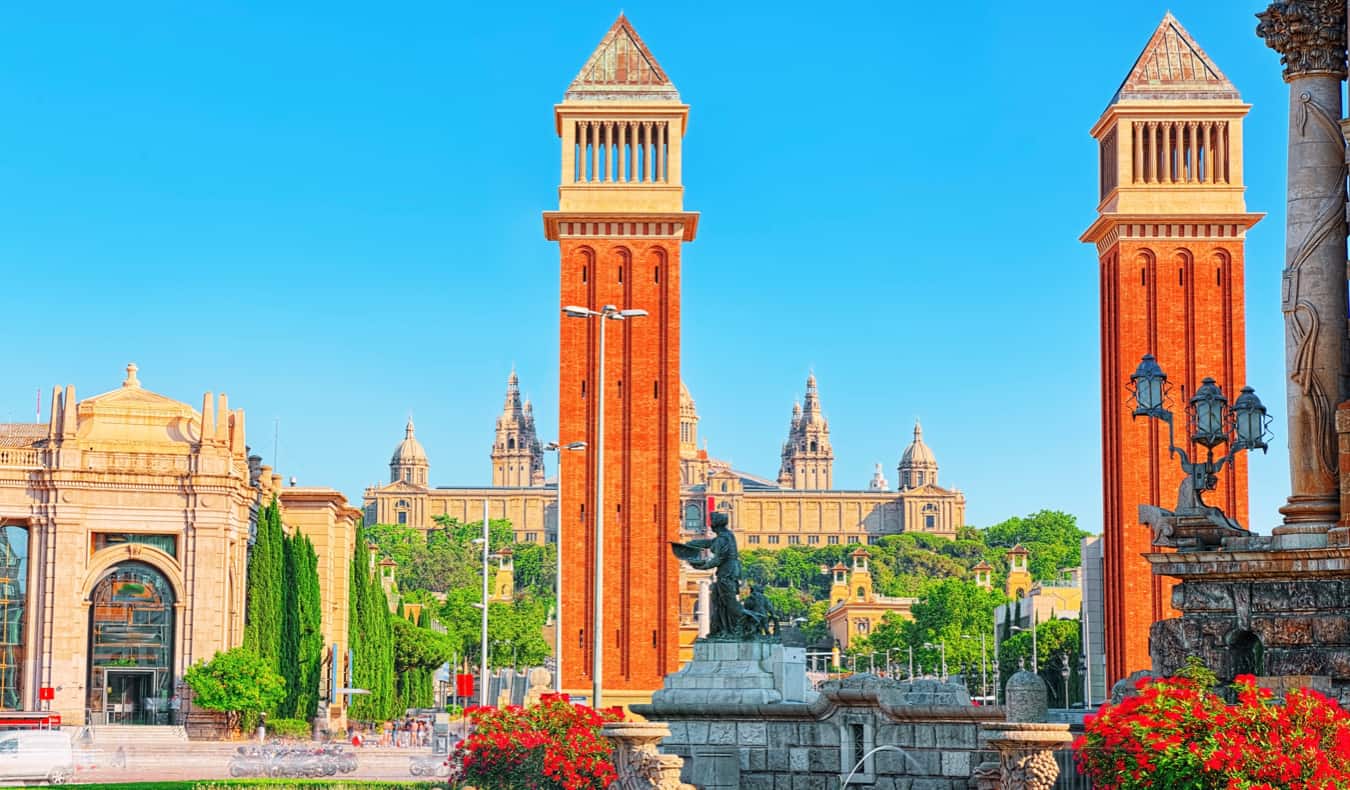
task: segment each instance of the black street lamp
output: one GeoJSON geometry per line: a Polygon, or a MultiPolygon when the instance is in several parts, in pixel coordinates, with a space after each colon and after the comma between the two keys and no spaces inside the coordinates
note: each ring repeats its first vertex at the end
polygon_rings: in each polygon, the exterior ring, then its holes
{"type": "Polygon", "coordinates": [[[1270,417],[1251,386],[1244,387],[1239,396],[1231,405],[1214,379],[1206,377],[1186,405],[1186,426],[1190,442],[1206,449],[1203,460],[1193,459],[1186,449],[1176,445],[1174,414],[1165,406],[1170,387],[1166,376],[1152,354],[1145,354],[1130,381],[1130,389],[1134,404],[1132,417],[1148,417],[1168,424],[1168,446],[1171,455],[1180,457],[1180,464],[1186,476],[1181,485],[1175,510],[1167,511],[1148,505],[1140,505],[1140,520],[1154,528],[1154,545],[1190,549],[1217,546],[1225,533],[1245,532],[1239,524],[1203,500],[1203,493],[1217,488],[1219,474],[1241,451],[1259,449],[1266,452],[1270,417]],[[1215,449],[1224,445],[1228,448],[1216,458],[1215,449]]]}

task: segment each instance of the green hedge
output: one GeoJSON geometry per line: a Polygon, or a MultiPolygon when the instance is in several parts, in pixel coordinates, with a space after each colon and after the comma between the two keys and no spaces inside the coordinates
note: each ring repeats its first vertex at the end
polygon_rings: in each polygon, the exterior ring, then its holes
{"type": "Polygon", "coordinates": [[[269,735],[282,738],[303,739],[309,739],[312,735],[312,728],[309,722],[299,719],[276,719],[267,721],[266,726],[269,735]]]}

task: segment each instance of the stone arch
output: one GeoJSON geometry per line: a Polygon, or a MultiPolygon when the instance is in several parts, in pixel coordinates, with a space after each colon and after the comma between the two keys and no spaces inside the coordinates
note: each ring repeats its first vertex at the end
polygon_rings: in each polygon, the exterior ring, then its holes
{"type": "Polygon", "coordinates": [[[1240,628],[1229,632],[1224,639],[1228,656],[1229,676],[1224,680],[1231,680],[1239,675],[1264,675],[1264,647],[1260,638],[1252,631],[1240,628]]]}
{"type": "Polygon", "coordinates": [[[128,543],[110,547],[97,551],[91,558],[91,562],[81,589],[81,599],[84,604],[88,605],[94,588],[113,567],[123,562],[132,561],[140,562],[150,566],[164,575],[172,587],[176,599],[180,604],[187,600],[187,596],[184,577],[181,566],[175,558],[159,549],[143,544],[128,543]]]}

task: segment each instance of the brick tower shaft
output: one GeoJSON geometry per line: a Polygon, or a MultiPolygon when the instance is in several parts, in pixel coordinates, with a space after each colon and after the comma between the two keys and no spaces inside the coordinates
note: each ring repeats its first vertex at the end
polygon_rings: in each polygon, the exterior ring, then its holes
{"type": "MultiPolygon", "coordinates": [[[[1177,443],[1194,456],[1203,449],[1189,443],[1183,412],[1204,377],[1213,377],[1231,399],[1245,383],[1244,237],[1261,215],[1247,213],[1243,196],[1241,122],[1249,108],[1229,81],[1174,18],[1167,13],[1091,134],[1099,141],[1100,185],[1099,216],[1081,240],[1096,243],[1100,270],[1102,403],[1104,636],[1107,686],[1135,671],[1151,668],[1148,639],[1151,624],[1177,614],[1171,607],[1172,580],[1154,576],[1143,554],[1153,550],[1151,530],[1139,522],[1138,507],[1144,503],[1173,509],[1183,475],[1177,459],[1169,457],[1167,427],[1156,420],[1132,418],[1126,387],[1143,354],[1154,353],[1173,387],[1167,406],[1177,415],[1177,443]]],[[[1219,486],[1206,500],[1243,524],[1248,525],[1246,458],[1241,456],[1220,474],[1219,486]]]]}
{"type": "Polygon", "coordinates": [[[559,211],[544,213],[546,236],[561,243],[560,306],[645,310],[648,315],[624,320],[560,317],[559,441],[586,441],[586,451],[564,453],[559,524],[560,561],[563,569],[563,688],[570,693],[590,697],[593,678],[595,548],[598,465],[603,463],[602,683],[605,706],[648,701],[666,674],[678,668],[678,568],[668,544],[679,537],[680,270],[682,242],[693,240],[699,215],[683,210],[680,152],[689,109],[627,20],[621,14],[554,110],[562,145],[562,176],[559,211]],[[600,322],[605,332],[604,458],[599,457],[600,322]]]}

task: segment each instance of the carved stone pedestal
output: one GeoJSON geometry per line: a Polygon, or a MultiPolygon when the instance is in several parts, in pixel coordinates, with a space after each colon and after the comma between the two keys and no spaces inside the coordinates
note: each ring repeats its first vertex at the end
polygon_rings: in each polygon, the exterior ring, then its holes
{"type": "MultiPolygon", "coordinates": [[[[981,725],[981,733],[985,736],[990,747],[999,753],[999,790],[1051,790],[1054,786],[1060,770],[1052,752],[1069,744],[1072,740],[1067,724],[992,723],[981,725]]],[[[988,778],[993,773],[982,766],[976,772],[976,784],[989,783],[988,778]]]]}
{"type": "Polygon", "coordinates": [[[679,756],[659,754],[657,744],[671,734],[668,724],[657,722],[621,722],[605,724],[600,734],[612,743],[613,761],[618,775],[610,790],[694,790],[692,785],[681,783],[680,776],[683,761],[679,756]]]}

